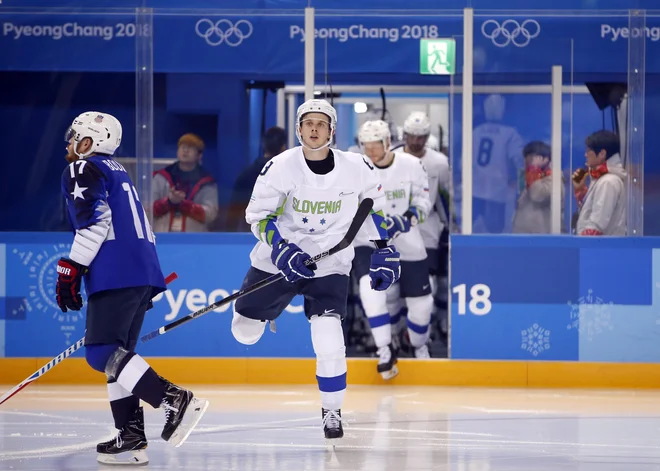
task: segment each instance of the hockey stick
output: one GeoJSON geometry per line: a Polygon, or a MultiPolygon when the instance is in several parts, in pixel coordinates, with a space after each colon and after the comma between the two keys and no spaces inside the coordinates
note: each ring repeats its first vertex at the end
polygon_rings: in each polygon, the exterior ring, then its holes
{"type": "MultiPolygon", "coordinates": [[[[207,313],[224,305],[231,303],[241,297],[254,292],[283,278],[282,273],[277,273],[248,287],[244,288],[229,296],[208,306],[164,326],[146,335],[142,336],[141,341],[146,342],[207,313]]],[[[307,260],[304,265],[308,266],[311,265],[339,252],[350,246],[370,212],[373,206],[373,200],[369,198],[365,198],[361,203],[346,234],[340,242],[329,250],[321,253],[307,260]]]]}
{"type": "MultiPolygon", "coordinates": [[[[83,337],[77,342],[58,355],[37,371],[13,388],[5,393],[0,399],[0,405],[1,405],[20,391],[31,383],[35,381],[45,374],[58,364],[78,350],[84,345],[85,338],[83,337]]],[[[174,272],[173,272],[165,278],[165,283],[168,284],[177,279],[178,275],[174,272]]]]}

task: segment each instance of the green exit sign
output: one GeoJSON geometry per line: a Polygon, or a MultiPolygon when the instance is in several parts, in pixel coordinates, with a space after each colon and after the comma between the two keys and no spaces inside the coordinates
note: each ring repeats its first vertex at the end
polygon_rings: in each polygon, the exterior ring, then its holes
{"type": "Polygon", "coordinates": [[[454,39],[420,39],[420,74],[437,75],[451,75],[455,74],[456,44],[454,39]]]}

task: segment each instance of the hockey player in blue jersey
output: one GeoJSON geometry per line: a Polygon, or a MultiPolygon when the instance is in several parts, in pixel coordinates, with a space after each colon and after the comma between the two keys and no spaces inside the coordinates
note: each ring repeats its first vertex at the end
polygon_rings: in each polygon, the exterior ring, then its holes
{"type": "Polygon", "coordinates": [[[177,386],[161,377],[134,351],[145,314],[151,305],[152,298],[166,289],[156,251],[154,235],[134,187],[124,167],[111,157],[121,143],[122,131],[120,122],[111,115],[98,112],[85,112],[74,120],[66,135],[69,166],[64,171],[61,179],[62,189],[75,235],[69,256],[58,261],[57,302],[62,311],[81,309],[83,304],[80,292],[83,278],[88,297],[85,336],[86,360],[92,368],[106,374],[111,411],[119,433],[115,439],[97,445],[98,461],[107,464],[146,464],[148,460],[145,450],[147,446],[141,400],[156,408],[165,409],[165,425],[160,436],[174,446],[183,444],[208,407],[208,401],[195,398],[193,393],[177,386]]]}

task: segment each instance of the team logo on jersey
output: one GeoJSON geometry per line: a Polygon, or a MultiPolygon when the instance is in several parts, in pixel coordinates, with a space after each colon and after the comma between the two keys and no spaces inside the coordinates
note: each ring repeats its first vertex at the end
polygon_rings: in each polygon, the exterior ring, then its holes
{"type": "Polygon", "coordinates": [[[397,189],[399,190],[395,190],[387,191],[385,192],[387,200],[389,200],[406,199],[407,195],[406,194],[406,190],[402,189],[397,189]]]}
{"type": "MultiPolygon", "coordinates": [[[[19,309],[24,309],[28,315],[47,316],[61,324],[60,329],[64,333],[67,345],[72,344],[70,336],[76,332],[78,324],[84,330],[84,317],[82,311],[69,311],[63,314],[56,302],[57,264],[60,258],[69,256],[71,244],[55,244],[48,246],[41,246],[38,251],[29,250],[13,249],[13,254],[20,259],[22,265],[27,268],[28,274],[26,282],[27,290],[23,304],[19,309]]],[[[84,302],[86,305],[86,295],[81,293],[84,302]]]]}
{"type": "Polygon", "coordinates": [[[381,191],[382,187],[382,186],[380,183],[377,188],[377,191],[381,191]]]}
{"type": "Polygon", "coordinates": [[[294,197],[293,200],[293,210],[300,213],[319,214],[335,214],[341,211],[341,200],[333,201],[320,201],[300,200],[294,197]]]}

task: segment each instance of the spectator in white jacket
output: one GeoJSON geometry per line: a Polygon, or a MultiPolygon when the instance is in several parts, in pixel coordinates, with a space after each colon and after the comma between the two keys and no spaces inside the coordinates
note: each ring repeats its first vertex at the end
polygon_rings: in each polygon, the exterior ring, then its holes
{"type": "Polygon", "coordinates": [[[579,235],[599,235],[622,236],[626,235],[626,180],[627,176],[620,157],[620,145],[618,135],[610,131],[599,131],[589,136],[586,140],[586,163],[587,169],[577,169],[572,176],[576,199],[580,208],[575,232],[579,235]],[[587,186],[587,177],[591,177],[591,184],[587,186]]]}

